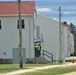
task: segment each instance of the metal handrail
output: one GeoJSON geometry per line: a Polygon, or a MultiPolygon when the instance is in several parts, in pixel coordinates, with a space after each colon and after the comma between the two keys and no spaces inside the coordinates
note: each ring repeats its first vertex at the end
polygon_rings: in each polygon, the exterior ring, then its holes
{"type": "Polygon", "coordinates": [[[53,54],[45,50],[41,50],[43,51],[43,57],[44,59],[44,55],[52,59],[52,63],[53,61],[53,54]],[[51,55],[44,54],[47,53],[51,55]]]}

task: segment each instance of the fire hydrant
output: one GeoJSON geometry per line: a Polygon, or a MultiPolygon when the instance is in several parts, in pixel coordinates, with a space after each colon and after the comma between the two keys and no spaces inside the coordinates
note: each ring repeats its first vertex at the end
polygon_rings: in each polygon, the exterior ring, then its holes
{"type": "Polygon", "coordinates": [[[73,58],[72,63],[74,63],[74,59],[73,58]]]}

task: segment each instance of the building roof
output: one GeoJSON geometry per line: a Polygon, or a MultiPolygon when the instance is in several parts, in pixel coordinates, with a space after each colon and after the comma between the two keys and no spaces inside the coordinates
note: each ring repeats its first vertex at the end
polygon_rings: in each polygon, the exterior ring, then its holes
{"type": "Polygon", "coordinates": [[[70,29],[70,25],[68,24],[64,26],[67,27],[69,29],[70,29]]]}
{"type": "MultiPolygon", "coordinates": [[[[10,14],[18,14],[18,2],[0,2],[0,15],[4,15],[7,14],[5,15],[10,14]]],[[[33,14],[34,7],[35,3],[34,1],[24,1],[22,2],[21,3],[21,14],[33,14]]]]}

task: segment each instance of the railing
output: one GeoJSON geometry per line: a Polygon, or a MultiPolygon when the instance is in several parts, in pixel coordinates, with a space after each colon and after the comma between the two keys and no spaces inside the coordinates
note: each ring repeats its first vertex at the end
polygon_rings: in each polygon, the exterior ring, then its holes
{"type": "Polygon", "coordinates": [[[53,61],[53,54],[45,50],[42,50],[43,57],[43,59],[45,55],[46,56],[52,59],[52,63],[53,61]]]}
{"type": "Polygon", "coordinates": [[[0,58],[0,64],[2,64],[2,58],[0,58]]]}

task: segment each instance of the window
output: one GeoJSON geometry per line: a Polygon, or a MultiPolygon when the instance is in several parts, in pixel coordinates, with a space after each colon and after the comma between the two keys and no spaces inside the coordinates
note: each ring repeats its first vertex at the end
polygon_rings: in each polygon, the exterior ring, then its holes
{"type": "Polygon", "coordinates": [[[40,39],[40,26],[36,26],[36,36],[39,41],[40,39]]]}
{"type": "Polygon", "coordinates": [[[1,19],[0,22],[0,29],[2,29],[1,23],[1,19]]]}
{"type": "MultiPolygon", "coordinates": [[[[21,20],[22,28],[23,30],[25,27],[24,20],[21,20]]],[[[17,27],[19,30],[19,19],[17,22],[17,27]]]]}

